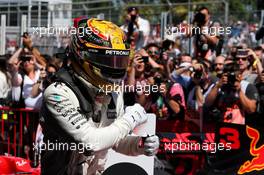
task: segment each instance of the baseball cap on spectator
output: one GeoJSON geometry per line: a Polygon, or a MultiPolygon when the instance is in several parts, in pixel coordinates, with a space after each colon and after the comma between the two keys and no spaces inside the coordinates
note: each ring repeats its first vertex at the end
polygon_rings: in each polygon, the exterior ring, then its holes
{"type": "Polygon", "coordinates": [[[237,58],[244,58],[248,57],[248,51],[244,49],[238,49],[236,55],[237,58]]]}

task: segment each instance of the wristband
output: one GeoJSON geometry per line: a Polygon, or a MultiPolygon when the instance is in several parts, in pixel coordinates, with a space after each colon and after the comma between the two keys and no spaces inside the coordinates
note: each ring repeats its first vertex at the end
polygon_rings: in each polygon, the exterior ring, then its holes
{"type": "Polygon", "coordinates": [[[259,61],[259,59],[256,59],[253,64],[253,67],[256,68],[256,66],[259,61]]]}

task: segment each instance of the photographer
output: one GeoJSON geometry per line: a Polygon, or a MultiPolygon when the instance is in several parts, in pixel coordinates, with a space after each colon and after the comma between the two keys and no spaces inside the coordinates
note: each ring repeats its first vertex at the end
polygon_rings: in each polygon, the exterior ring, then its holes
{"type": "Polygon", "coordinates": [[[189,26],[191,27],[191,34],[194,38],[194,57],[208,59],[214,54],[215,49],[218,44],[220,35],[219,34],[216,30],[218,29],[216,27],[213,33],[210,32],[210,14],[208,8],[204,7],[203,7],[198,10],[198,13],[194,16],[193,25],[189,26]],[[199,29],[198,31],[197,33],[197,29],[199,29]]]}
{"type": "Polygon", "coordinates": [[[170,75],[170,79],[174,82],[176,82],[180,84],[183,88],[186,96],[187,93],[190,87],[192,81],[191,78],[191,74],[190,67],[192,67],[192,56],[191,58],[189,54],[182,54],[179,59],[179,67],[175,68],[175,69],[170,75]]]}
{"type": "Polygon", "coordinates": [[[210,90],[212,83],[212,81],[209,74],[209,69],[205,63],[203,62],[199,62],[201,63],[192,64],[194,65],[190,68],[191,72],[191,78],[192,82],[190,86],[190,91],[188,91],[187,104],[187,108],[186,119],[187,121],[191,121],[195,123],[199,126],[200,124],[201,109],[202,109],[205,100],[206,95],[210,90]]]}
{"type": "Polygon", "coordinates": [[[158,119],[165,120],[178,120],[183,121],[185,116],[185,110],[186,108],[184,94],[183,90],[180,84],[178,83],[172,83],[165,78],[160,72],[156,72],[154,75],[154,85],[158,86],[160,91],[156,92],[152,92],[151,96],[152,104],[149,112],[155,113],[158,119]]]}
{"type": "Polygon", "coordinates": [[[157,47],[156,47],[151,44],[150,46],[152,47],[147,47],[147,50],[143,49],[142,48],[139,52],[142,56],[142,58],[141,58],[144,63],[146,67],[151,67],[148,69],[152,69],[154,68],[162,70],[164,70],[164,66],[160,63],[163,61],[161,61],[159,56],[161,55],[157,55],[156,56],[155,51],[159,54],[160,54],[160,53],[157,47]],[[150,50],[151,49],[153,50],[150,50]]]}
{"type": "Polygon", "coordinates": [[[143,59],[144,62],[151,65],[154,68],[158,68],[162,70],[164,70],[164,64],[163,55],[161,55],[162,53],[160,48],[157,44],[153,43],[151,43],[146,46],[144,50],[140,50],[143,55],[144,56],[143,59]],[[145,50],[147,53],[147,54],[143,51],[145,50]],[[145,57],[147,57],[149,58],[144,58],[145,57]]]}
{"type": "Polygon", "coordinates": [[[126,105],[132,105],[136,102],[142,105],[145,109],[149,109],[150,103],[149,97],[150,99],[149,93],[145,92],[141,89],[142,90],[136,90],[134,89],[138,86],[142,88],[148,85],[150,85],[151,82],[148,80],[152,78],[152,73],[151,71],[152,67],[148,64],[145,63],[144,60],[147,57],[143,57],[143,54],[146,55],[146,52],[142,49],[141,52],[137,52],[134,57],[133,60],[131,67],[128,72],[126,81],[126,85],[133,87],[133,91],[132,93],[130,89],[126,91],[125,92],[125,98],[129,99],[130,100],[125,100],[126,105]]]}
{"type": "Polygon", "coordinates": [[[42,95],[40,94],[34,98],[31,95],[31,91],[33,84],[37,82],[40,76],[40,70],[46,66],[46,60],[42,57],[37,49],[33,47],[32,40],[27,32],[25,32],[22,37],[23,41],[23,48],[19,48],[10,58],[7,62],[8,66],[8,70],[10,71],[12,78],[12,99],[16,102],[14,102],[13,106],[20,107],[39,108],[40,106],[42,95]]]}
{"type": "Polygon", "coordinates": [[[180,54],[180,49],[179,51],[180,43],[178,42],[176,43],[168,39],[167,39],[162,42],[160,57],[162,60],[162,64],[163,64],[166,76],[166,78],[168,78],[169,80],[170,76],[168,75],[170,75],[175,67],[178,66],[178,57],[180,54]]]}
{"type": "Polygon", "coordinates": [[[257,90],[255,86],[246,81],[242,80],[242,75],[237,65],[232,63],[233,64],[226,64],[222,75],[218,82],[216,83],[210,91],[205,100],[206,107],[214,107],[219,111],[218,120],[230,123],[245,124],[245,118],[251,114],[256,112],[257,107],[258,95],[257,90]]]}
{"type": "Polygon", "coordinates": [[[210,89],[212,82],[209,76],[209,69],[205,63],[197,63],[199,64],[195,64],[192,68],[192,74],[191,72],[192,81],[194,85],[193,89],[189,92],[187,104],[189,109],[194,110],[198,112],[200,107],[202,107],[204,103],[204,99],[206,95],[210,89]]]}
{"type": "Polygon", "coordinates": [[[135,45],[135,50],[138,50],[145,46],[147,43],[150,31],[150,26],[149,21],[139,16],[139,13],[138,8],[134,7],[129,7],[127,10],[126,23],[120,27],[126,34],[128,39],[128,43],[132,44],[130,45],[135,45]]]}
{"type": "Polygon", "coordinates": [[[0,107],[3,106],[8,105],[11,100],[11,77],[7,69],[6,68],[6,64],[7,56],[9,55],[1,55],[0,58],[0,107]]]}
{"type": "Polygon", "coordinates": [[[262,71],[263,70],[261,62],[257,56],[256,56],[255,52],[250,49],[238,49],[236,55],[235,59],[237,64],[239,65],[239,69],[242,75],[242,79],[251,83],[251,84],[255,84],[256,79],[257,77],[262,71]],[[254,74],[253,69],[256,69],[257,73],[255,73],[254,74]]]}

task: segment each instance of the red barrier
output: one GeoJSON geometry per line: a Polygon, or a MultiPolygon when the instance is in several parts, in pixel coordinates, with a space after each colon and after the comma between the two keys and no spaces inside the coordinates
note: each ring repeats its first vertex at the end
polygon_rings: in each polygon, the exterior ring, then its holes
{"type": "Polygon", "coordinates": [[[30,161],[19,157],[7,156],[0,156],[0,170],[1,174],[27,174],[36,175],[40,175],[40,168],[32,168],[30,164],[30,161]]]}
{"type": "Polygon", "coordinates": [[[1,133],[0,138],[0,155],[6,154],[33,160],[33,143],[35,139],[37,125],[39,119],[38,115],[38,111],[30,109],[4,107],[0,107],[0,123],[1,121],[0,129],[1,133]]]}
{"type": "MultiPolygon", "coordinates": [[[[159,151],[158,156],[159,157],[161,157],[161,160],[165,161],[173,168],[171,171],[172,174],[187,175],[192,175],[196,174],[197,170],[201,169],[203,167],[204,161],[205,158],[203,154],[193,153],[190,152],[186,153],[175,153],[175,154],[164,152],[166,151],[159,151]]],[[[200,115],[198,112],[194,111],[186,111],[186,114],[185,119],[187,120],[161,120],[157,119],[156,124],[156,132],[158,135],[162,135],[162,133],[169,133],[173,134],[178,133],[199,133],[201,129],[199,126],[199,123],[201,127],[201,120],[200,115]]]]}

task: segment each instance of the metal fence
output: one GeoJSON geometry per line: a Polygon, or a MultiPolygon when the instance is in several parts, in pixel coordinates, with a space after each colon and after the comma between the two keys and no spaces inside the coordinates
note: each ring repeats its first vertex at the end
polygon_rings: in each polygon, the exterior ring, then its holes
{"type": "MultiPolygon", "coordinates": [[[[243,13],[239,11],[229,11],[229,3],[225,0],[221,0],[198,2],[193,2],[163,3],[159,0],[150,1],[146,0],[135,0],[131,1],[121,0],[94,0],[90,1],[78,0],[71,1],[71,0],[42,1],[24,0],[15,0],[11,1],[4,1],[0,2],[0,15],[6,15],[6,35],[5,39],[1,38],[1,40],[5,40],[7,42],[3,42],[7,48],[11,46],[18,47],[21,45],[22,18],[20,17],[23,15],[27,15],[25,23],[25,30],[32,31],[32,27],[44,27],[58,25],[71,26],[73,18],[81,16],[94,17],[109,20],[119,25],[124,24],[127,7],[132,6],[138,7],[141,16],[149,20],[151,25],[161,25],[161,16],[162,12],[168,12],[168,19],[167,21],[169,25],[175,25],[184,20],[190,23],[195,10],[199,7],[203,6],[207,6],[212,13],[211,17],[212,21],[218,21],[224,24],[229,25],[238,20],[243,21],[247,21],[251,23],[260,23],[260,11],[254,11],[249,9],[243,13]]],[[[51,55],[63,49],[67,43],[69,36],[43,36],[45,37],[34,36],[34,44],[42,52],[51,55]]]]}
{"type": "Polygon", "coordinates": [[[5,154],[24,158],[29,159],[33,161],[34,159],[33,148],[33,144],[35,140],[36,133],[38,122],[38,111],[33,110],[29,109],[20,108],[0,107],[0,133],[1,131],[0,140],[0,156],[5,154]]]}

